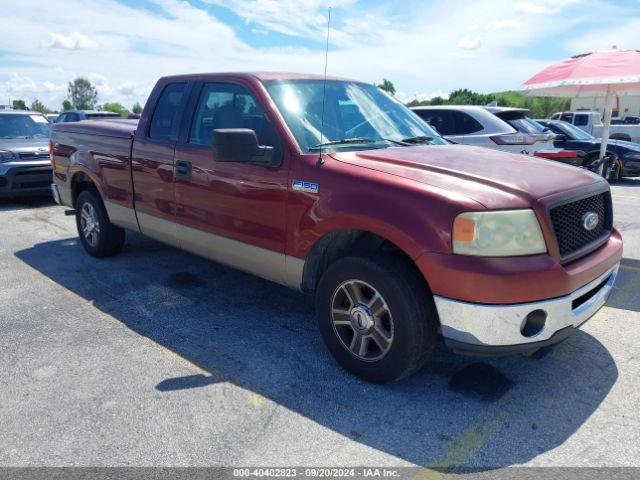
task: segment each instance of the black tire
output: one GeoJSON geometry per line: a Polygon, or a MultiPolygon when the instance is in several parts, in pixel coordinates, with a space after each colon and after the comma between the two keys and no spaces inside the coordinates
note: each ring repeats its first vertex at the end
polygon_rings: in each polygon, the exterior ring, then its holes
{"type": "MultiPolygon", "coordinates": [[[[436,344],[438,319],[433,298],[424,279],[409,261],[390,255],[344,257],[332,264],[322,276],[316,291],[316,310],[320,331],[329,350],[338,363],[349,372],[368,381],[383,383],[400,379],[413,373],[422,367],[436,344]],[[366,284],[379,294],[392,322],[390,347],[381,358],[370,360],[361,358],[351,351],[344,338],[350,330],[356,336],[356,329],[350,325],[334,326],[334,304],[342,286],[353,280],[366,284]]],[[[374,354],[378,342],[371,338],[368,342],[368,349],[373,344],[374,354]]],[[[349,322],[356,322],[351,314],[349,322]]],[[[354,303],[349,302],[352,313],[354,303]]],[[[376,324],[380,321],[376,316],[376,324]]]]}
{"type": "Polygon", "coordinates": [[[112,224],[109,219],[105,208],[99,193],[95,190],[89,189],[81,192],[76,201],[76,223],[81,244],[89,255],[99,258],[109,257],[121,252],[125,241],[125,230],[112,224]],[[98,229],[95,236],[88,237],[83,231],[83,221],[82,216],[85,209],[95,211],[95,217],[97,221],[98,229]]]}
{"type": "Polygon", "coordinates": [[[609,182],[613,182],[619,180],[621,177],[621,168],[620,163],[617,158],[618,157],[614,157],[613,160],[613,165],[610,169],[608,178],[609,182]]]}
{"type": "Polygon", "coordinates": [[[594,171],[597,175],[601,176],[606,179],[607,179],[608,166],[608,162],[606,160],[601,163],[598,166],[594,171]]]}

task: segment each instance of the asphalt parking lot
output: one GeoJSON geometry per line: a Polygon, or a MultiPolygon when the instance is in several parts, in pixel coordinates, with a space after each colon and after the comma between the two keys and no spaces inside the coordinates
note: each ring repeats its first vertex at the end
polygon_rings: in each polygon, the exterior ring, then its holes
{"type": "Polygon", "coordinates": [[[76,239],[74,219],[47,200],[0,201],[0,465],[5,466],[214,466],[274,465],[283,466],[419,466],[490,468],[513,466],[640,466],[640,191],[640,180],[625,180],[613,186],[615,221],[625,240],[624,260],[615,290],[606,307],[567,342],[529,357],[519,356],[482,360],[454,355],[441,346],[430,364],[412,378],[383,387],[359,381],[338,368],[322,345],[310,299],[287,289],[129,233],[124,254],[104,261],[87,257],[76,239]]]}

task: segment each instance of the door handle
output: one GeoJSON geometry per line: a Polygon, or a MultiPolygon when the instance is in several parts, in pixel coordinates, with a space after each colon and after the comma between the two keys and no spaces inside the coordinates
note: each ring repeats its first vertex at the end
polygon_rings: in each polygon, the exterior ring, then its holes
{"type": "Polygon", "coordinates": [[[191,162],[180,160],[175,161],[175,178],[180,179],[186,180],[190,180],[192,176],[192,166],[191,162]]]}

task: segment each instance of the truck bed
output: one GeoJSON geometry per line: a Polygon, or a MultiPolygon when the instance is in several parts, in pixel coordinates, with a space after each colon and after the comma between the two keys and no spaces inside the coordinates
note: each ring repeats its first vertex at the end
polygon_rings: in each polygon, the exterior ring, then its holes
{"type": "Polygon", "coordinates": [[[131,150],[138,120],[115,120],[85,121],[54,124],[51,131],[51,140],[56,150],[68,153],[58,158],[64,171],[67,167],[66,163],[70,161],[66,188],[72,189],[77,179],[82,179],[83,175],[90,177],[92,181],[100,190],[110,215],[117,215],[118,207],[133,209],[133,185],[131,175],[131,150]]]}

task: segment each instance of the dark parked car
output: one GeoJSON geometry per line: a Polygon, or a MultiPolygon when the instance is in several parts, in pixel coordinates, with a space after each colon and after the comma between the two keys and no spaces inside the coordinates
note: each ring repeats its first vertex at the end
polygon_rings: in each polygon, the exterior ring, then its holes
{"type": "Polygon", "coordinates": [[[50,194],[50,186],[52,179],[52,172],[49,155],[49,134],[50,124],[47,118],[39,112],[17,111],[0,111],[0,197],[7,197],[25,195],[50,194]]]}
{"type": "Polygon", "coordinates": [[[122,117],[118,113],[107,111],[83,110],[69,110],[61,113],[56,119],[55,123],[74,122],[84,120],[95,120],[118,119],[122,117]]]}
{"type": "MultiPolygon", "coordinates": [[[[555,146],[565,149],[569,149],[584,152],[585,159],[598,158],[601,146],[601,140],[594,137],[578,127],[563,121],[561,120],[535,120],[560,136],[556,137],[555,146]]],[[[640,175],[640,144],[621,140],[608,140],[607,153],[611,158],[608,179],[613,180],[623,177],[640,175]]]]}

